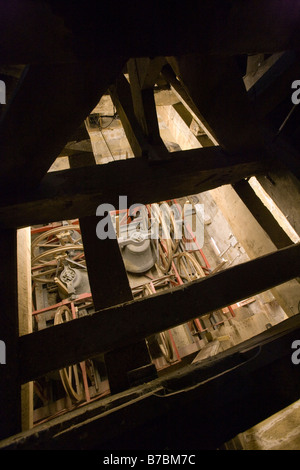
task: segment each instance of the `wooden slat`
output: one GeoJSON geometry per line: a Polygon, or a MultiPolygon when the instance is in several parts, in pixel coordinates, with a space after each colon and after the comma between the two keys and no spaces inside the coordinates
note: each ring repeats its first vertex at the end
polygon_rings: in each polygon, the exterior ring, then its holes
{"type": "Polygon", "coordinates": [[[104,310],[89,316],[28,335],[21,337],[19,341],[19,349],[22,360],[21,379],[25,382],[68,364],[79,362],[84,359],[115,348],[125,346],[155,333],[160,332],[236,302],[262,292],[300,275],[300,270],[298,261],[300,253],[300,243],[292,246],[236,266],[196,281],[186,286],[173,289],[171,293],[157,294],[140,301],[130,302],[124,305],[104,310]]]}
{"type": "Polygon", "coordinates": [[[8,230],[6,231],[0,231],[0,242],[1,246],[0,259],[1,266],[0,275],[1,308],[0,313],[0,340],[4,342],[6,352],[5,363],[3,363],[3,349],[1,344],[0,385],[0,439],[4,438],[21,431],[21,386],[19,374],[18,339],[19,334],[18,325],[18,300],[17,277],[17,239],[15,230],[8,230]]]}
{"type": "Polygon", "coordinates": [[[172,152],[170,161],[158,162],[151,165],[144,159],[130,159],[93,167],[79,168],[57,172],[52,172],[46,175],[37,189],[28,194],[16,194],[10,198],[2,198],[0,208],[0,219],[3,227],[19,227],[90,215],[94,215],[99,204],[104,203],[112,203],[116,209],[119,204],[119,195],[126,195],[128,199],[128,205],[135,203],[143,204],[157,202],[167,199],[194,194],[225,184],[229,184],[254,174],[265,173],[269,166],[267,160],[251,161],[261,156],[256,153],[251,157],[245,154],[232,157],[226,155],[219,147],[208,147],[181,152],[172,152]]]}
{"type": "Polygon", "coordinates": [[[193,0],[187,9],[179,0],[168,2],[149,1],[146,9],[142,2],[136,3],[129,1],[118,2],[118,9],[109,4],[103,11],[103,5],[97,1],[57,2],[47,2],[24,0],[15,0],[13,8],[7,9],[4,3],[0,6],[1,29],[0,42],[3,46],[1,57],[3,64],[25,64],[35,62],[70,62],[79,57],[94,59],[101,57],[111,57],[124,54],[128,57],[149,57],[173,55],[191,52],[208,53],[218,53],[232,55],[265,52],[271,53],[299,47],[299,14],[300,8],[298,0],[290,0],[287,8],[286,0],[246,0],[242,2],[223,2],[219,0],[193,0]],[[105,37],[105,48],[99,46],[105,37]]]}
{"type": "Polygon", "coordinates": [[[17,186],[21,189],[35,187],[85,118],[94,108],[123,63],[117,59],[113,65],[106,63],[75,62],[71,64],[39,65],[31,65],[27,67],[20,80],[20,84],[15,93],[0,124],[0,151],[1,155],[0,170],[0,179],[1,191],[13,192],[17,186]]]}

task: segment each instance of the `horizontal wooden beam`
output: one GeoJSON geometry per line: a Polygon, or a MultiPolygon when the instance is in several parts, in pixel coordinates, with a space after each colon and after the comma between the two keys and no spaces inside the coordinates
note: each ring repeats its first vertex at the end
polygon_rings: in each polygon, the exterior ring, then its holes
{"type": "Polygon", "coordinates": [[[298,0],[290,0],[287,7],[286,0],[246,0],[242,2],[225,2],[218,0],[194,0],[186,7],[178,0],[167,2],[148,1],[146,9],[142,2],[136,3],[126,0],[118,3],[118,8],[107,4],[104,12],[102,4],[95,0],[72,2],[68,0],[63,2],[49,1],[15,0],[13,6],[8,9],[2,1],[0,8],[1,28],[0,26],[1,60],[3,64],[24,64],[42,62],[70,62],[80,58],[95,59],[101,57],[109,58],[124,54],[128,57],[151,57],[173,55],[191,52],[227,54],[231,55],[263,52],[270,53],[299,47],[299,14],[300,8],[298,0]],[[105,41],[105,47],[98,47],[105,41]]]}
{"type": "Polygon", "coordinates": [[[3,196],[0,203],[0,226],[7,227],[20,227],[91,215],[95,215],[97,206],[102,203],[112,203],[116,209],[119,204],[119,195],[127,195],[129,205],[136,203],[146,204],[197,193],[225,184],[229,184],[249,176],[266,172],[270,165],[266,159],[260,158],[260,154],[250,155],[229,156],[218,147],[207,147],[187,151],[170,153],[170,160],[151,164],[144,159],[128,159],[92,167],[80,168],[48,173],[43,179],[37,189],[26,194],[18,193],[10,197],[3,196]]]}
{"type": "Polygon", "coordinates": [[[208,313],[267,290],[275,286],[299,276],[300,268],[298,261],[300,254],[300,243],[292,246],[241,264],[220,272],[198,280],[182,287],[174,288],[171,292],[154,295],[143,300],[133,301],[98,312],[92,315],[81,318],[27,335],[22,336],[19,340],[19,358],[21,362],[20,372],[22,382],[27,382],[53,370],[58,369],[69,364],[76,363],[104,352],[128,345],[154,334],[176,326],[208,313]]]}
{"type": "MultiPolygon", "coordinates": [[[[190,364],[178,370],[167,372],[158,379],[133,388],[125,393],[107,397],[76,408],[45,423],[36,425],[32,430],[11,437],[0,442],[0,450],[50,450],[67,449],[82,450],[132,449],[132,441],[137,449],[188,448],[202,450],[215,449],[244,430],[248,429],[299,399],[299,366],[291,362],[291,344],[300,337],[300,316],[296,315],[235,346],[220,353],[214,358],[207,358],[198,363],[190,364]],[[178,434],[178,422],[182,423],[178,434]]],[[[96,451],[95,458],[99,460],[99,455],[96,451]]]]}

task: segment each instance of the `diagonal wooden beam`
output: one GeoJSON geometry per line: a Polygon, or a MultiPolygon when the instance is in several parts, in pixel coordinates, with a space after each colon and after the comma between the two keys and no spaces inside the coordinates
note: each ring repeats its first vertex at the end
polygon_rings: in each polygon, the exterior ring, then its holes
{"type": "Polygon", "coordinates": [[[262,201],[256,194],[254,190],[250,185],[245,179],[233,184],[233,188],[260,225],[270,238],[271,240],[278,249],[283,248],[292,244],[292,241],[283,229],[278,223],[271,212],[267,208],[262,201]]]}
{"type": "Polygon", "coordinates": [[[222,148],[231,153],[236,153],[245,149],[256,151],[262,148],[264,144],[258,123],[244,85],[242,75],[235,59],[230,57],[190,54],[168,59],[169,60],[182,85],[201,115],[201,120],[222,148]]]}
{"type": "Polygon", "coordinates": [[[0,124],[0,185],[2,191],[12,192],[18,186],[22,189],[35,187],[46,173],[57,156],[89,113],[96,105],[115,75],[122,66],[123,61],[116,59],[114,63],[102,62],[76,62],[71,64],[39,65],[31,65],[27,67],[20,80],[20,84],[10,102],[0,124]]]}
{"type": "Polygon", "coordinates": [[[20,193],[10,197],[2,196],[0,207],[0,218],[2,227],[19,227],[72,218],[94,215],[99,204],[104,203],[111,203],[116,209],[119,204],[119,195],[127,195],[129,205],[136,203],[146,204],[205,191],[224,184],[230,184],[246,177],[266,172],[272,163],[259,157],[259,153],[229,156],[218,147],[208,147],[180,152],[173,152],[171,160],[158,162],[151,164],[145,159],[129,159],[92,167],[78,168],[56,172],[50,172],[45,176],[37,189],[26,194],[20,193]]]}
{"type": "Polygon", "coordinates": [[[0,230],[0,238],[2,249],[0,255],[1,268],[0,273],[0,281],[2,301],[2,308],[0,314],[0,350],[1,354],[0,361],[0,399],[1,407],[0,430],[0,439],[21,431],[21,385],[19,375],[19,363],[17,355],[19,331],[18,310],[17,266],[17,234],[16,230],[0,230]]]}
{"type": "Polygon", "coordinates": [[[21,337],[19,341],[19,357],[22,364],[20,371],[22,382],[26,382],[48,372],[110,350],[131,344],[148,336],[181,324],[195,318],[267,290],[300,275],[300,268],[297,260],[300,255],[300,243],[233,267],[181,287],[175,288],[170,292],[154,295],[143,300],[135,301],[101,311],[92,315],[21,337]]]}

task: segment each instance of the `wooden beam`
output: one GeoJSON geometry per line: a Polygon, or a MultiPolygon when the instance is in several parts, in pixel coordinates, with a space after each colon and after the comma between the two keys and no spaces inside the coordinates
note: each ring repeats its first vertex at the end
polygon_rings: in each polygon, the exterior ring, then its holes
{"type": "MultiPolygon", "coordinates": [[[[249,82],[246,81],[248,90],[247,91],[249,97],[252,101],[257,117],[264,120],[281,103],[286,99],[291,97],[292,92],[291,85],[295,79],[300,73],[300,55],[294,51],[286,51],[285,53],[280,55],[276,61],[266,70],[264,74],[249,87],[249,82]]],[[[293,104],[290,98],[290,109],[292,108],[293,104]]]]}
{"type": "MultiPolygon", "coordinates": [[[[133,300],[132,293],[117,239],[108,239],[100,240],[97,236],[96,231],[96,227],[99,221],[99,217],[93,216],[83,217],[79,219],[90,286],[95,309],[99,310],[133,300]]],[[[148,349],[144,339],[135,344],[128,347],[109,352],[105,356],[105,363],[111,394],[116,393],[122,390],[129,388],[128,372],[149,364],[151,361],[148,349]]],[[[73,156],[69,158],[71,168],[81,166],[96,166],[96,161],[90,154],[86,154],[86,158],[81,157],[79,159],[73,156]]],[[[109,218],[106,223],[110,224],[109,230],[114,231],[112,222],[109,218]]]]}
{"type": "Polygon", "coordinates": [[[134,72],[137,76],[140,89],[143,90],[148,89],[152,89],[156,83],[159,77],[162,68],[166,61],[165,57],[156,57],[154,58],[145,57],[141,58],[130,59],[128,63],[128,71],[133,65],[134,72]]]}
{"type": "Polygon", "coordinates": [[[222,148],[231,153],[236,153],[246,149],[256,151],[262,148],[264,144],[259,126],[243,82],[242,75],[234,58],[218,56],[205,56],[194,54],[190,54],[169,59],[172,66],[180,81],[201,115],[201,120],[222,148]]]}
{"type": "MultiPolygon", "coordinates": [[[[130,86],[135,117],[139,123],[147,142],[155,149],[159,148],[159,153],[156,157],[152,156],[152,158],[157,159],[167,158],[168,152],[161,138],[159,128],[154,97],[153,83],[155,75],[150,78],[149,79],[148,72],[151,67],[151,60],[150,64],[143,59],[132,58],[128,61],[127,68],[129,75],[130,86]]],[[[158,59],[155,60],[159,63],[160,68],[154,67],[157,76],[162,66],[162,62],[158,59]]]]}
{"type": "MultiPolygon", "coordinates": [[[[136,449],[167,448],[216,449],[223,443],[289,405],[299,398],[299,377],[298,366],[292,363],[291,358],[293,340],[298,340],[300,332],[299,314],[278,324],[254,337],[218,354],[216,358],[211,357],[196,364],[190,364],[175,371],[168,372],[157,380],[132,389],[123,394],[94,401],[48,421],[36,426],[31,432],[23,433],[0,442],[0,450],[48,450],[68,449],[81,450],[131,449],[134,441],[136,449]],[[183,423],[178,434],[178,422],[183,423]]],[[[100,455],[95,452],[96,460],[100,455]]]]}
{"type": "Polygon", "coordinates": [[[14,96],[9,104],[0,124],[0,150],[1,154],[0,171],[1,175],[0,182],[2,191],[13,192],[18,185],[20,189],[35,187],[39,182],[79,126],[89,113],[96,105],[100,98],[122,66],[123,61],[116,59],[115,63],[110,65],[102,62],[76,62],[71,64],[39,65],[31,65],[26,68],[22,76],[14,96]]]}
{"type": "Polygon", "coordinates": [[[189,95],[186,90],[178,79],[175,73],[169,63],[163,66],[161,73],[162,75],[169,84],[172,90],[175,95],[184,106],[189,114],[193,117],[200,128],[203,128],[209,142],[205,145],[201,141],[201,145],[206,146],[218,145],[216,140],[209,131],[204,125],[203,121],[203,117],[195,104],[189,95]]]}
{"type": "MultiPolygon", "coordinates": [[[[256,70],[251,70],[251,71],[247,69],[246,74],[243,78],[244,83],[247,91],[251,89],[255,84],[259,80],[267,73],[270,71],[273,66],[285,52],[279,52],[274,54],[273,54],[266,59],[263,59],[261,62],[257,63],[257,67],[256,70]]],[[[260,54],[254,56],[255,58],[263,56],[260,54]]],[[[248,59],[249,61],[249,56],[248,59]]]]}
{"type": "Polygon", "coordinates": [[[129,83],[122,73],[117,79],[114,85],[111,85],[109,89],[110,95],[119,116],[129,143],[135,156],[136,157],[147,156],[150,150],[149,144],[146,140],[141,127],[135,115],[129,83]]]}
{"type": "Polygon", "coordinates": [[[258,181],[262,187],[274,202],[284,215],[292,227],[300,238],[300,182],[295,176],[284,167],[274,168],[269,170],[267,174],[257,177],[258,181]]]}
{"type": "Polygon", "coordinates": [[[290,245],[293,243],[286,233],[281,227],[270,211],[268,209],[257,195],[250,185],[247,180],[242,180],[239,182],[234,184],[233,188],[259,224],[267,234],[271,240],[274,244],[276,248],[280,249],[290,245]]]}
{"type": "Polygon", "coordinates": [[[0,374],[0,438],[2,439],[21,431],[21,385],[19,373],[20,367],[18,352],[18,339],[19,334],[18,323],[18,301],[17,278],[17,245],[16,230],[0,230],[0,236],[1,248],[0,259],[1,266],[0,275],[1,303],[0,320],[1,355],[0,374]]]}
{"type": "MultiPolygon", "coordinates": [[[[17,259],[18,281],[18,309],[19,331],[19,336],[26,334],[32,333],[32,288],[31,265],[31,231],[30,226],[17,231],[17,259]]],[[[32,429],[33,425],[33,382],[30,382],[21,386],[21,402],[22,430],[32,429]]]]}
{"type": "MultiPolygon", "coordinates": [[[[96,310],[100,310],[110,306],[122,303],[133,299],[126,272],[119,247],[116,239],[110,239],[100,240],[97,236],[96,231],[96,227],[100,219],[94,215],[83,217],[79,219],[89,279],[94,305],[96,310]],[[113,271],[108,268],[111,266],[115,267],[113,271]]],[[[92,168],[96,166],[96,162],[93,154],[84,154],[77,156],[73,156],[69,158],[71,168],[76,168],[88,166],[92,168]]],[[[113,230],[112,222],[109,230],[113,230]]]]}
{"type": "Polygon", "coordinates": [[[248,0],[241,2],[228,3],[217,0],[193,0],[187,9],[177,0],[172,3],[149,1],[146,8],[142,4],[134,4],[128,0],[119,3],[117,8],[107,7],[104,14],[102,5],[95,1],[90,0],[88,4],[82,0],[74,4],[69,0],[62,3],[25,0],[15,0],[13,8],[7,9],[4,4],[0,7],[1,29],[0,42],[3,46],[1,58],[3,64],[17,64],[61,62],[71,62],[79,58],[94,59],[115,57],[125,54],[126,57],[150,57],[174,55],[192,52],[234,55],[247,53],[276,52],[294,48],[299,50],[299,4],[297,0],[290,0],[287,9],[286,0],[248,0]],[[105,48],[99,46],[105,37],[105,48]],[[270,17],[277,19],[270,22],[270,17]]]}
{"type": "MultiPolygon", "coordinates": [[[[95,309],[99,310],[131,300],[133,299],[132,295],[120,250],[116,239],[110,239],[100,240],[96,234],[96,228],[101,218],[94,216],[84,217],[80,218],[80,224],[84,247],[86,261],[87,263],[88,273],[95,309]]],[[[112,223],[110,228],[113,230],[112,223]]]]}
{"type": "MultiPolygon", "coordinates": [[[[276,247],[268,235],[242,200],[232,186],[226,185],[213,189],[210,193],[218,207],[229,224],[233,234],[240,243],[250,259],[254,259],[259,256],[266,255],[274,251],[276,247]]],[[[300,285],[295,279],[271,289],[272,294],[287,316],[294,315],[297,311],[300,292],[300,285]]]]}
{"type": "Polygon", "coordinates": [[[56,370],[69,364],[75,363],[104,352],[133,343],[155,333],[166,330],[208,313],[269,289],[274,286],[294,278],[300,275],[299,266],[297,260],[300,254],[300,243],[292,246],[227,269],[179,288],[174,288],[171,292],[153,295],[143,300],[134,301],[87,316],[73,321],[24,336],[19,339],[19,349],[22,360],[21,378],[24,383],[52,370],[56,370]]]}
{"type": "Polygon", "coordinates": [[[93,167],[79,168],[50,173],[45,176],[37,189],[27,194],[23,193],[1,199],[0,211],[1,227],[20,227],[90,215],[94,215],[99,204],[104,203],[112,203],[116,209],[119,203],[119,195],[126,195],[128,199],[128,204],[139,203],[145,204],[198,193],[224,184],[228,184],[253,175],[266,172],[269,167],[269,162],[261,158],[257,161],[252,160],[258,158],[260,154],[229,156],[216,146],[171,153],[170,160],[158,162],[151,164],[144,159],[130,159],[93,167]]]}

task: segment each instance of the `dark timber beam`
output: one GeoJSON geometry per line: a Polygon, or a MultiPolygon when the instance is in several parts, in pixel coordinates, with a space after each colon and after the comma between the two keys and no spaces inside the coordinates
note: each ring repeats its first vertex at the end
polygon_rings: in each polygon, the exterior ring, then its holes
{"type": "Polygon", "coordinates": [[[5,64],[18,64],[60,62],[71,62],[81,58],[92,59],[124,55],[128,57],[150,57],[174,55],[192,52],[234,55],[248,53],[271,53],[289,49],[299,48],[299,18],[300,8],[298,0],[290,0],[287,5],[286,0],[246,0],[242,2],[225,2],[221,0],[193,0],[186,9],[180,0],[161,2],[149,1],[146,8],[142,2],[136,3],[126,0],[118,3],[117,7],[113,4],[104,6],[96,0],[74,2],[70,0],[62,2],[51,0],[46,2],[30,0],[15,0],[9,9],[3,0],[0,4],[0,25],[1,61],[5,64]],[[98,47],[103,41],[105,37],[105,47],[98,47]]]}
{"type": "Polygon", "coordinates": [[[0,439],[21,431],[21,386],[19,374],[18,342],[19,336],[18,309],[17,270],[17,245],[16,230],[0,230],[1,251],[0,256],[1,267],[0,274],[0,289],[2,301],[0,316],[0,350],[1,354],[0,359],[0,404],[1,408],[0,415],[0,439]]]}
{"type": "MultiPolygon", "coordinates": [[[[101,240],[97,237],[96,228],[100,218],[95,215],[91,215],[79,219],[89,280],[94,305],[96,310],[100,310],[108,307],[128,301],[133,299],[126,272],[118,244],[116,239],[109,239],[101,240]]],[[[90,166],[91,167],[96,166],[96,162],[93,154],[89,153],[84,153],[69,157],[70,167],[75,168],[90,166]]]]}
{"type": "Polygon", "coordinates": [[[2,197],[0,207],[0,218],[2,227],[21,227],[65,219],[75,218],[90,215],[94,215],[99,204],[104,203],[112,203],[116,209],[119,204],[119,195],[127,195],[129,205],[136,203],[146,204],[205,191],[224,184],[230,184],[246,177],[266,172],[271,163],[262,158],[257,152],[253,156],[245,155],[228,156],[218,147],[207,147],[198,149],[171,153],[171,160],[158,162],[151,164],[145,159],[129,159],[92,167],[78,168],[56,172],[50,172],[45,176],[37,189],[27,194],[22,193],[9,197],[2,197]]]}
{"type": "Polygon", "coordinates": [[[209,129],[203,129],[203,117],[199,111],[199,110],[188,94],[186,90],[178,79],[175,73],[170,64],[165,64],[160,72],[162,76],[170,86],[172,91],[178,99],[180,103],[175,103],[173,106],[176,110],[181,116],[184,120],[190,127],[190,122],[193,117],[200,128],[203,132],[203,136],[201,136],[200,142],[203,147],[210,146],[216,144],[216,140],[212,137],[208,130],[209,129]],[[183,106],[183,113],[180,112],[183,106]],[[187,121],[188,118],[189,124],[187,121]]]}
{"type": "MultiPolygon", "coordinates": [[[[261,422],[299,399],[300,376],[297,364],[293,364],[291,358],[293,351],[291,346],[300,336],[300,324],[299,315],[295,315],[258,335],[212,357],[203,360],[199,363],[186,366],[179,371],[170,372],[158,379],[142,386],[133,388],[126,393],[98,400],[77,408],[36,426],[32,430],[4,440],[0,444],[0,450],[92,450],[123,449],[132,450],[133,442],[136,449],[147,451],[151,449],[166,449],[215,450],[230,439],[261,422]]],[[[196,453],[195,462],[200,463],[202,455],[196,453]]],[[[99,462],[99,453],[95,451],[95,463],[99,462]]]]}
{"type": "Polygon", "coordinates": [[[52,370],[56,370],[66,365],[78,362],[101,353],[131,344],[148,336],[181,324],[208,313],[269,289],[284,282],[295,278],[300,275],[300,269],[298,261],[300,254],[300,243],[292,246],[236,266],[227,269],[179,288],[174,288],[171,293],[156,294],[143,300],[131,302],[112,308],[66,323],[23,336],[19,340],[19,352],[22,365],[20,372],[22,382],[27,382],[52,370]]]}
{"type": "Polygon", "coordinates": [[[262,187],[274,202],[284,215],[300,238],[300,182],[296,177],[283,166],[278,168],[274,167],[265,175],[258,176],[257,178],[262,187]]]}
{"type": "MultiPolygon", "coordinates": [[[[100,240],[97,236],[96,231],[96,227],[100,219],[94,215],[82,217],[79,220],[90,286],[95,310],[99,310],[133,300],[132,293],[117,239],[108,239],[100,240]]],[[[128,379],[127,373],[140,367],[150,364],[151,360],[145,341],[145,339],[135,344],[119,350],[111,351],[105,355],[105,359],[106,369],[109,381],[110,392],[115,393],[128,388],[130,385],[128,379]]],[[[70,167],[89,166],[95,166],[96,162],[94,156],[88,153],[69,157],[70,167]]],[[[110,231],[114,230],[110,218],[106,221],[110,226],[110,231]]]]}
{"type": "Polygon", "coordinates": [[[147,142],[151,145],[153,149],[152,154],[148,156],[155,160],[164,158],[168,158],[168,152],[161,138],[159,128],[153,89],[155,79],[158,75],[163,63],[159,58],[155,59],[149,63],[143,59],[133,58],[128,61],[127,68],[129,75],[130,86],[135,117],[139,123],[147,142]],[[157,72],[152,75],[148,73],[151,68],[152,62],[155,62],[154,70],[157,72]],[[155,64],[158,62],[159,67],[155,64]],[[159,148],[159,152],[155,150],[159,148]]]}
{"type": "Polygon", "coordinates": [[[1,155],[0,168],[0,183],[1,191],[14,192],[17,186],[22,190],[35,187],[46,173],[56,158],[86,117],[98,103],[101,97],[124,63],[116,59],[111,62],[78,62],[70,64],[31,65],[26,68],[15,92],[0,123],[0,151],[1,155]]]}
{"type": "Polygon", "coordinates": [[[119,116],[127,138],[135,157],[147,156],[151,150],[149,144],[144,135],[141,127],[135,115],[130,87],[129,83],[122,73],[116,80],[114,84],[110,86],[109,90],[111,98],[119,116]]]}
{"type": "Polygon", "coordinates": [[[204,56],[196,54],[190,54],[172,58],[168,58],[182,85],[198,110],[204,125],[214,137],[221,147],[232,154],[245,150],[259,151],[264,144],[258,123],[244,85],[242,75],[235,59],[230,57],[214,56],[204,56]]]}
{"type": "Polygon", "coordinates": [[[261,200],[256,194],[254,190],[250,185],[246,179],[234,184],[233,188],[260,225],[271,239],[275,246],[279,249],[283,248],[292,244],[291,240],[268,209],[261,200]]]}

